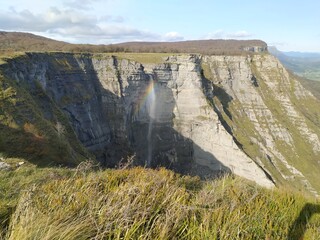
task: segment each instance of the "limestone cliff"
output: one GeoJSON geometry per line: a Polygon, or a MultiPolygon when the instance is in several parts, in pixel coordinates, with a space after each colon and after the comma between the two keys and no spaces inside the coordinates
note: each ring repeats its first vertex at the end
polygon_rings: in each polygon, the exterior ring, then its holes
{"type": "MultiPolygon", "coordinates": [[[[39,85],[46,96],[69,119],[65,125],[70,124],[80,142],[106,166],[113,167],[128,156],[135,155],[135,164],[154,167],[163,166],[169,167],[179,172],[209,177],[231,172],[256,182],[261,185],[270,187],[274,184],[294,184],[299,188],[314,192],[320,189],[315,178],[320,168],[317,159],[320,150],[318,121],[316,117],[319,111],[314,106],[318,104],[317,100],[292,77],[286,71],[277,60],[267,54],[260,54],[244,56],[219,56],[179,55],[167,57],[158,63],[152,62],[146,63],[106,54],[30,53],[23,57],[10,60],[1,67],[2,74],[11,81],[15,81],[19,86],[28,89],[32,93],[39,85]]],[[[47,120],[55,123],[54,113],[48,109],[47,120]]]]}
{"type": "Polygon", "coordinates": [[[319,189],[317,178],[319,167],[319,123],[317,119],[319,112],[316,107],[319,103],[309,91],[305,90],[299,82],[287,72],[277,59],[269,55],[254,55],[252,56],[238,56],[204,57],[203,64],[206,76],[216,88],[213,92],[214,103],[220,113],[226,127],[234,136],[247,154],[272,175],[277,181],[284,182],[288,181],[292,184],[316,193],[315,188],[319,189]]]}

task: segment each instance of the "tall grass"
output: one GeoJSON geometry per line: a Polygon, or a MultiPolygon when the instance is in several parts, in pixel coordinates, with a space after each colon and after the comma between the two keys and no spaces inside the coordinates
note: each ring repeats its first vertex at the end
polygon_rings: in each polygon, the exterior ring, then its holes
{"type": "Polygon", "coordinates": [[[4,160],[12,166],[12,171],[0,171],[0,239],[4,235],[9,223],[10,219],[12,215],[15,211],[17,205],[21,194],[33,187],[58,178],[69,177],[74,173],[70,170],[61,168],[38,168],[26,162],[23,166],[17,167],[19,162],[23,161],[23,159],[8,158],[4,160]]]}
{"type": "Polygon", "coordinates": [[[16,208],[12,216],[5,238],[14,240],[19,239],[298,239],[304,235],[306,239],[317,239],[320,235],[320,218],[316,201],[306,199],[302,196],[277,189],[272,191],[258,187],[237,177],[226,176],[218,180],[208,181],[202,181],[196,177],[180,176],[168,170],[163,169],[155,170],[138,168],[123,170],[109,170],[94,172],[75,172],[35,185],[22,193],[16,208]],[[313,203],[313,208],[305,209],[308,202],[313,203]]]}

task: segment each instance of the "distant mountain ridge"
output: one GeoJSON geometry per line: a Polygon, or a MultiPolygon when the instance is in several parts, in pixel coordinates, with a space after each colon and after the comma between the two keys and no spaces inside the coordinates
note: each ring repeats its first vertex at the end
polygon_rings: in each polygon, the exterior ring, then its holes
{"type": "Polygon", "coordinates": [[[283,52],[279,51],[276,47],[268,47],[268,51],[273,55],[279,59],[285,67],[292,71],[296,74],[302,77],[304,77],[311,80],[320,81],[320,53],[302,52],[283,52]]]}
{"type": "Polygon", "coordinates": [[[286,56],[300,58],[320,58],[320,53],[314,52],[300,52],[294,51],[290,51],[288,52],[283,52],[286,56]]]}
{"type": "Polygon", "coordinates": [[[133,52],[162,52],[185,53],[189,53],[214,54],[238,54],[252,52],[267,52],[267,47],[266,43],[260,40],[225,40],[219,39],[215,40],[209,39],[211,40],[196,40],[192,41],[170,42],[130,42],[126,43],[114,44],[114,46],[126,49],[133,52]]]}
{"type": "Polygon", "coordinates": [[[35,35],[30,33],[12,32],[0,32],[0,51],[50,51],[83,52],[90,52],[94,53],[99,52],[151,52],[196,53],[213,55],[226,54],[241,54],[251,52],[262,52],[267,51],[267,44],[260,40],[199,40],[175,42],[128,42],[124,43],[103,45],[83,44],[73,44],[55,40],[35,35]]]}
{"type": "Polygon", "coordinates": [[[41,51],[47,48],[50,51],[54,49],[58,49],[62,50],[67,46],[71,45],[71,44],[64,42],[55,40],[40,36],[29,33],[15,32],[10,32],[0,31],[0,49],[3,50],[28,51],[29,49],[35,51],[41,51]]]}

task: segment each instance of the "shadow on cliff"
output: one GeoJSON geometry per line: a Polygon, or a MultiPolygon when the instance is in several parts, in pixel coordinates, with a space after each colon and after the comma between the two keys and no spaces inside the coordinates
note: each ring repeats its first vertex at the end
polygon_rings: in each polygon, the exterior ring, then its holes
{"type": "Polygon", "coordinates": [[[5,158],[21,158],[26,160],[40,167],[45,167],[57,165],[61,165],[66,166],[73,167],[78,165],[80,161],[79,159],[73,159],[70,150],[69,145],[61,141],[57,138],[49,138],[46,136],[38,136],[37,134],[29,132],[22,128],[15,128],[9,127],[3,124],[0,124],[0,130],[1,134],[0,139],[0,154],[5,158]]]}
{"type": "MultiPolygon", "coordinates": [[[[123,81],[120,68],[116,58],[112,58],[117,84],[120,89],[118,95],[108,90],[105,86],[108,82],[103,83],[95,69],[91,54],[75,57],[75,55],[58,53],[46,56],[39,54],[40,58],[34,57],[35,61],[48,61],[48,68],[46,72],[46,83],[45,90],[46,94],[66,115],[78,139],[97,159],[105,167],[115,167],[122,161],[135,154],[134,165],[148,166],[154,168],[162,166],[183,174],[188,174],[212,177],[231,171],[212,154],[205,151],[188,137],[182,136],[176,129],[179,124],[174,124],[174,117],[173,110],[176,104],[174,101],[173,92],[162,79],[156,79],[157,91],[157,99],[154,116],[150,117],[146,106],[137,113],[135,100],[143,97],[150,80],[150,75],[145,73],[142,66],[138,73],[140,77],[139,83],[135,82],[131,78],[127,79],[129,86],[123,87],[123,81]],[[195,163],[199,156],[215,168],[195,163]],[[141,96],[133,97],[129,94],[136,94],[141,96]],[[148,163],[151,145],[151,157],[148,163]],[[152,129],[150,130],[150,121],[152,121],[152,129]]],[[[35,136],[19,131],[18,135],[27,141],[35,136]]],[[[30,85],[35,84],[34,80],[25,76],[23,80],[30,85]]],[[[2,125],[0,127],[11,134],[17,131],[2,125]]],[[[11,144],[17,144],[13,138],[11,144]]],[[[31,151],[30,155],[36,152],[31,151]]]]}
{"type": "Polygon", "coordinates": [[[34,134],[26,132],[22,129],[17,129],[9,127],[3,124],[0,124],[0,134],[1,132],[0,141],[0,152],[3,157],[24,158],[40,166],[43,164],[49,164],[51,160],[45,161],[40,161],[42,160],[37,161],[36,159],[41,159],[43,153],[47,147],[48,142],[45,140],[34,136],[34,134]]]}
{"type": "Polygon", "coordinates": [[[315,214],[320,214],[320,206],[319,204],[315,204],[307,203],[302,209],[299,214],[297,218],[292,224],[289,230],[288,236],[287,240],[299,240],[304,238],[304,235],[307,229],[308,222],[310,221],[311,217],[315,214]]]}
{"type": "MultiPolygon", "coordinates": [[[[80,140],[90,151],[96,155],[98,160],[106,167],[114,167],[118,166],[119,162],[129,157],[134,154],[136,155],[134,165],[146,166],[154,168],[162,166],[183,174],[188,174],[212,177],[231,171],[225,166],[212,154],[203,150],[200,146],[196,145],[190,138],[183,136],[175,129],[180,123],[174,124],[175,118],[173,110],[176,105],[174,98],[172,89],[167,86],[167,82],[159,77],[154,73],[147,75],[141,65],[134,73],[139,79],[134,79],[130,74],[127,79],[122,79],[122,70],[117,58],[112,57],[113,65],[116,79],[119,89],[117,94],[111,92],[104,87],[109,82],[102,82],[105,80],[100,79],[91,58],[85,58],[86,65],[77,80],[90,78],[90,83],[95,86],[92,93],[98,101],[92,101],[89,99],[81,103],[77,108],[77,113],[81,107],[84,113],[88,109],[99,111],[97,115],[101,120],[96,121],[94,124],[102,124],[103,135],[107,135],[100,138],[104,140],[92,148],[87,144],[95,140],[87,141],[87,138],[95,138],[88,129],[94,129],[93,123],[79,127],[74,124],[83,124],[80,118],[75,116],[73,107],[69,108],[66,105],[63,109],[68,115],[80,140]],[[146,101],[142,102],[146,96],[150,83],[151,79],[154,79],[155,104],[153,113],[150,112],[150,102],[146,101]],[[210,166],[214,166],[213,170],[207,166],[196,163],[195,159],[199,157],[205,158],[206,162],[210,162],[210,166]],[[124,80],[127,87],[123,87],[124,80]],[[75,122],[71,119],[76,119],[80,120],[75,122]],[[97,104],[100,107],[92,106],[97,104]],[[91,107],[84,107],[89,104],[91,107]]],[[[90,86],[85,86],[85,89],[90,89],[90,86]]],[[[78,62],[74,59],[74,63],[78,62]]],[[[77,69],[81,69],[79,65],[77,69]]]]}
{"type": "Polygon", "coordinates": [[[216,97],[220,103],[223,111],[232,122],[233,117],[230,111],[229,110],[229,106],[230,102],[232,102],[233,98],[221,87],[215,84],[211,81],[205,77],[203,71],[201,71],[201,75],[202,85],[203,91],[214,110],[217,114],[221,123],[227,131],[229,134],[233,136],[231,127],[228,124],[224,118],[221,112],[222,112],[217,106],[214,102],[214,97],[216,97]]]}

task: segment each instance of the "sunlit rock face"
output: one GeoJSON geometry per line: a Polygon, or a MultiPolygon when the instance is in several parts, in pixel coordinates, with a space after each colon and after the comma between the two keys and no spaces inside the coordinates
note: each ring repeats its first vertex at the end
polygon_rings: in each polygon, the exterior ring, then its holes
{"type": "Polygon", "coordinates": [[[319,122],[313,118],[319,114],[317,108],[319,101],[297,81],[294,77],[290,75],[277,59],[270,55],[237,56],[204,56],[202,62],[205,67],[211,83],[217,87],[213,94],[218,99],[215,103],[227,128],[243,146],[247,154],[279,181],[285,180],[300,186],[317,195],[315,188],[320,189],[315,178],[311,177],[319,168],[307,167],[306,161],[315,167],[320,163],[316,161],[319,157],[319,122]]]}
{"type": "Polygon", "coordinates": [[[168,57],[158,64],[142,64],[135,61],[108,55],[72,54],[57,53],[49,54],[32,53],[27,55],[27,59],[16,59],[8,63],[4,71],[7,76],[30,87],[40,85],[48,96],[64,112],[80,141],[104,166],[113,167],[124,161],[130,156],[135,156],[135,164],[151,167],[166,166],[180,173],[211,177],[231,172],[268,187],[274,186],[274,182],[293,181],[305,186],[310,191],[314,191],[312,180],[294,159],[298,159],[303,153],[301,149],[309,149],[316,157],[320,148],[317,132],[297,106],[298,101],[316,101],[312,95],[290,76],[277,60],[268,55],[223,56],[180,55],[168,57]],[[281,111],[288,117],[281,120],[281,111]]]}

